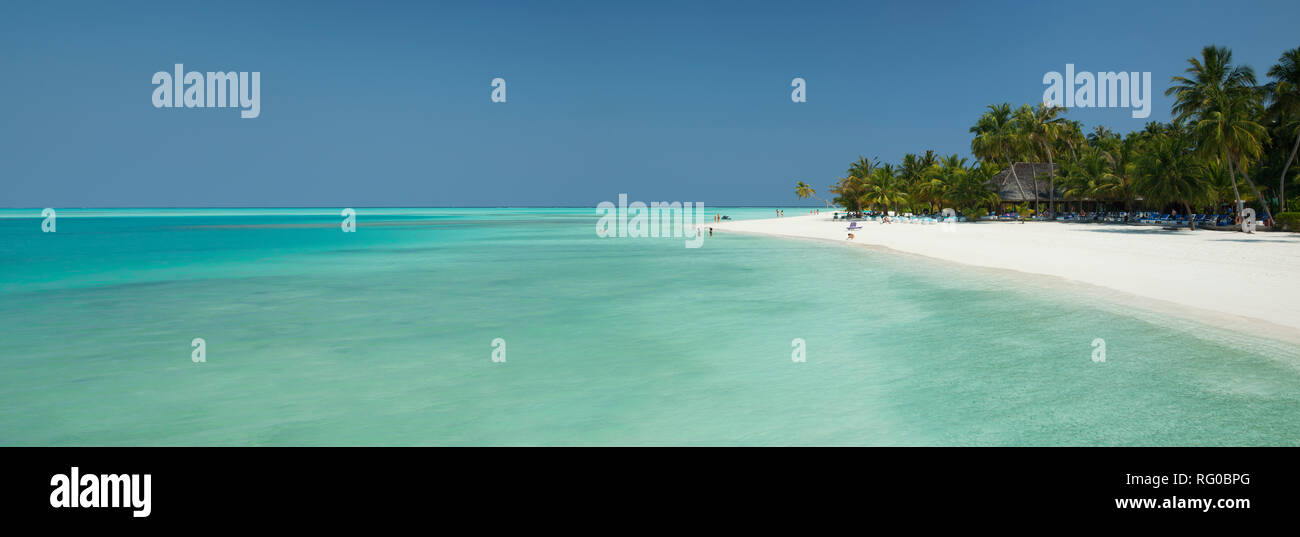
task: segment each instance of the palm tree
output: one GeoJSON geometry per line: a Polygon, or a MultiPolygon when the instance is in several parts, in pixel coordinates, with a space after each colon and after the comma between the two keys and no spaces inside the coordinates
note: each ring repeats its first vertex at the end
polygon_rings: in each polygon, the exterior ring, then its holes
{"type": "Polygon", "coordinates": [[[1107,143],[1119,137],[1120,136],[1107,127],[1102,125],[1097,125],[1091,132],[1087,134],[1086,138],[1089,144],[1095,146],[1107,143]]]}
{"type": "Polygon", "coordinates": [[[866,186],[866,179],[854,176],[847,176],[849,177],[840,178],[835,186],[830,189],[831,193],[837,195],[832,201],[836,204],[845,208],[846,211],[852,213],[858,213],[862,212],[866,186]]]}
{"type": "Polygon", "coordinates": [[[1009,102],[995,105],[988,105],[988,109],[970,129],[971,133],[975,134],[971,144],[972,153],[978,158],[991,162],[1007,162],[1010,175],[1014,179],[1023,200],[1025,194],[1016,174],[1014,165],[1016,136],[1011,107],[1009,102]]]}
{"type": "Polygon", "coordinates": [[[920,178],[924,170],[934,163],[927,162],[921,157],[915,154],[909,153],[904,155],[900,165],[900,176],[906,179],[912,180],[916,180],[920,178]]]}
{"type": "Polygon", "coordinates": [[[1268,71],[1268,76],[1274,80],[1265,87],[1272,104],[1268,111],[1282,129],[1294,128],[1296,134],[1292,149],[1283,167],[1279,180],[1279,212],[1286,212],[1285,184],[1287,174],[1300,146],[1300,46],[1283,53],[1276,64],[1268,71]]]}
{"type": "Polygon", "coordinates": [[[1209,198],[1206,202],[1217,209],[1223,205],[1234,205],[1236,198],[1232,197],[1232,184],[1234,179],[1230,173],[1226,164],[1222,159],[1214,158],[1210,159],[1203,159],[1201,174],[1206,178],[1209,198]]]}
{"type": "Polygon", "coordinates": [[[1026,103],[1017,108],[1013,116],[1014,134],[1014,146],[1019,154],[1025,156],[1031,166],[1031,182],[1034,198],[1034,212],[1039,215],[1039,192],[1037,178],[1038,147],[1035,142],[1035,121],[1033,109],[1026,103]]]}
{"type": "Polygon", "coordinates": [[[899,203],[905,202],[908,198],[902,189],[893,165],[885,164],[873,170],[871,176],[867,179],[864,198],[865,202],[873,206],[883,207],[887,210],[896,210],[899,203]]]}
{"type": "Polygon", "coordinates": [[[937,165],[927,169],[924,177],[913,186],[910,193],[910,197],[914,202],[924,203],[932,214],[938,211],[936,205],[943,205],[946,200],[946,196],[950,183],[946,174],[951,172],[937,165]]]}
{"type": "Polygon", "coordinates": [[[950,185],[946,196],[965,214],[973,220],[983,216],[986,207],[996,208],[1001,201],[1000,196],[990,188],[991,181],[998,171],[995,167],[979,163],[966,168],[955,175],[954,182],[950,185]]]}
{"type": "MultiPolygon", "coordinates": [[[[1137,158],[1140,153],[1142,140],[1146,140],[1145,136],[1132,133],[1120,141],[1111,151],[1112,163],[1110,181],[1107,190],[1124,203],[1125,213],[1131,213],[1136,196],[1134,185],[1136,172],[1135,167],[1137,158]]],[[[1166,127],[1161,126],[1163,132],[1166,127]]],[[[1181,132],[1182,127],[1178,126],[1181,132]]]]}
{"type": "Polygon", "coordinates": [[[879,164],[878,160],[870,160],[860,156],[858,160],[851,164],[847,172],[848,177],[856,177],[861,179],[865,179],[871,175],[873,169],[879,164]]]}
{"type": "MultiPolygon", "coordinates": [[[[898,175],[901,182],[901,188],[909,192],[916,194],[922,188],[922,184],[929,165],[925,163],[923,158],[911,153],[904,155],[900,166],[898,175]]],[[[913,202],[918,202],[925,201],[922,196],[912,196],[913,202]]]]}
{"type": "Polygon", "coordinates": [[[1081,150],[1078,158],[1066,163],[1069,178],[1066,193],[1070,197],[1078,199],[1092,198],[1098,201],[1118,198],[1115,186],[1118,184],[1113,173],[1114,159],[1110,153],[1098,147],[1088,146],[1081,150]]]}
{"type": "Polygon", "coordinates": [[[831,205],[827,202],[815,197],[816,191],[809,185],[802,181],[798,181],[795,188],[796,195],[799,199],[812,198],[827,204],[828,208],[831,205]]]}
{"type": "MultiPolygon", "coordinates": [[[[1223,91],[1212,94],[1209,102],[1192,128],[1204,152],[1223,155],[1233,176],[1234,193],[1240,201],[1240,194],[1236,186],[1235,174],[1239,171],[1251,188],[1262,207],[1268,220],[1273,219],[1268,205],[1247,173],[1250,162],[1261,155],[1263,146],[1268,139],[1267,130],[1253,119],[1255,110],[1258,105],[1255,93],[1244,93],[1223,91]]],[[[1241,213],[1242,203],[1237,201],[1237,213],[1241,213]]]]}
{"type": "Polygon", "coordinates": [[[1046,156],[1049,163],[1049,216],[1054,218],[1055,212],[1055,165],[1051,148],[1056,142],[1064,129],[1063,119],[1058,116],[1067,109],[1045,103],[1041,103],[1022,119],[1028,122],[1028,141],[1038,149],[1046,156]]]}
{"type": "Polygon", "coordinates": [[[956,154],[941,158],[934,158],[935,162],[925,169],[920,180],[913,186],[912,196],[915,200],[927,203],[932,213],[937,211],[936,204],[941,205],[954,201],[952,195],[954,186],[963,178],[959,177],[966,172],[966,159],[960,157],[956,154]]]}
{"type": "Polygon", "coordinates": [[[1138,173],[1136,186],[1143,194],[1145,198],[1155,203],[1179,203],[1187,210],[1190,228],[1195,231],[1195,223],[1191,207],[1206,202],[1209,189],[1206,179],[1194,154],[1192,142],[1188,137],[1179,133],[1156,135],[1150,139],[1136,163],[1138,173]]]}
{"type": "Polygon", "coordinates": [[[1176,76],[1171,79],[1172,86],[1166,90],[1165,96],[1175,96],[1175,103],[1172,110],[1174,118],[1182,120],[1201,114],[1205,111],[1216,94],[1224,92],[1233,93],[1249,92],[1255,83],[1254,71],[1248,66],[1232,66],[1232,52],[1226,48],[1210,45],[1203,48],[1201,58],[1188,58],[1189,67],[1185,71],[1190,77],[1176,76]]]}
{"type": "Polygon", "coordinates": [[[1078,148],[1086,144],[1086,138],[1083,133],[1083,127],[1081,122],[1077,121],[1063,119],[1061,130],[1059,134],[1058,141],[1063,144],[1065,149],[1068,149],[1071,156],[1076,157],[1078,148]]]}
{"type": "MultiPolygon", "coordinates": [[[[1243,110],[1230,110],[1237,104],[1243,104],[1247,96],[1254,93],[1255,75],[1250,66],[1233,66],[1232,53],[1227,48],[1210,45],[1203,48],[1200,59],[1190,58],[1185,73],[1190,76],[1176,76],[1171,79],[1172,86],[1165,92],[1166,96],[1174,96],[1173,116],[1179,121],[1194,117],[1199,120],[1193,124],[1203,151],[1223,153],[1229,164],[1235,199],[1236,211],[1240,214],[1242,203],[1233,167],[1237,157],[1230,154],[1232,149],[1238,149],[1242,146],[1251,146],[1260,140],[1257,136],[1237,131],[1233,125],[1239,120],[1245,120],[1236,113],[1243,110]],[[1204,123],[1207,119],[1218,124],[1204,123]],[[1230,111],[1222,110],[1226,106],[1230,111]]],[[[1252,130],[1249,125],[1240,125],[1248,130],[1252,130]]]]}

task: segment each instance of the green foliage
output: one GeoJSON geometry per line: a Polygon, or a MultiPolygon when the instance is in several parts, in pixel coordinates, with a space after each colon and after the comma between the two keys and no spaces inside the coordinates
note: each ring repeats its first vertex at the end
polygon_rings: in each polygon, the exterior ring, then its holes
{"type": "Polygon", "coordinates": [[[1085,125],[1059,116],[1067,110],[1041,104],[1014,107],[1009,103],[989,105],[971,128],[971,152],[977,160],[971,166],[958,156],[940,157],[932,151],[904,156],[898,166],[860,157],[831,190],[837,203],[852,211],[870,209],[938,212],[944,207],[958,208],[969,217],[982,210],[997,208],[1001,202],[990,181],[1000,170],[1009,170],[1018,195],[1030,201],[1015,209],[1023,218],[1052,208],[1039,202],[1068,200],[1075,208],[1080,201],[1106,208],[1163,209],[1165,205],[1179,205],[1182,211],[1215,212],[1240,199],[1254,202],[1268,214],[1290,190],[1297,163],[1291,163],[1290,152],[1300,141],[1300,48],[1286,51],[1268,73],[1271,81],[1259,86],[1252,68],[1234,63],[1230,49],[1209,45],[1189,61],[1183,75],[1173,77],[1166,95],[1173,97],[1173,122],[1148,122],[1143,129],[1124,135],[1099,124],[1085,130],[1085,125]],[[1026,188],[1026,177],[1016,177],[1016,163],[1032,163],[1053,187],[1048,198],[1026,188]],[[1043,165],[1055,164],[1042,174],[1043,165]]]}
{"type": "Polygon", "coordinates": [[[798,181],[795,188],[796,196],[800,199],[811,197],[816,193],[812,187],[802,181],[798,181]]]}
{"type": "Polygon", "coordinates": [[[1020,219],[1029,219],[1033,214],[1033,210],[1028,203],[1023,203],[1014,207],[1015,212],[1016,212],[1020,219]]]}
{"type": "Polygon", "coordinates": [[[1155,136],[1144,145],[1144,150],[1137,159],[1138,180],[1135,186],[1151,201],[1158,204],[1185,204],[1195,206],[1203,205],[1208,199],[1209,189],[1203,166],[1195,157],[1192,142],[1187,136],[1161,134],[1155,136]]]}
{"type": "Polygon", "coordinates": [[[1300,232],[1300,212],[1285,212],[1275,215],[1275,221],[1283,230],[1300,232]]]}

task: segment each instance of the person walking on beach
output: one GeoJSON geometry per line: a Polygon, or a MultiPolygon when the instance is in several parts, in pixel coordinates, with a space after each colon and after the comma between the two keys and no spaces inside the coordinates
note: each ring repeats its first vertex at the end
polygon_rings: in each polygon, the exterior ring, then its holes
{"type": "Polygon", "coordinates": [[[713,228],[711,227],[709,227],[709,237],[712,237],[713,235],[713,228]]]}

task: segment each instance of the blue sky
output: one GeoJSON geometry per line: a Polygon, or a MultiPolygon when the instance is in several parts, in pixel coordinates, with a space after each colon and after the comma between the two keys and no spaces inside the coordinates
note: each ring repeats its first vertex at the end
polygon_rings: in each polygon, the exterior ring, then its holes
{"type": "MultiPolygon", "coordinates": [[[[1168,120],[1167,84],[1206,43],[1225,45],[1262,76],[1282,51],[1300,45],[1298,2],[856,2],[500,2],[343,3],[173,2],[5,2],[0,5],[0,70],[5,76],[0,132],[0,207],[408,206],[591,205],[627,192],[633,200],[701,201],[711,205],[792,204],[797,179],[824,191],[858,155],[896,161],[909,152],[969,153],[969,128],[988,103],[1040,101],[1043,74],[1074,63],[1080,71],[1151,71],[1155,85],[1152,119],[1168,120]],[[176,62],[191,71],[261,71],[261,118],[244,119],[230,109],[154,109],[152,73],[171,70],[176,62]],[[791,103],[790,82],[796,76],[808,80],[808,102],[791,103]],[[490,103],[491,79],[506,78],[508,103],[490,103]]],[[[1143,126],[1124,109],[1074,109],[1066,117],[1127,132],[1143,126]]]]}

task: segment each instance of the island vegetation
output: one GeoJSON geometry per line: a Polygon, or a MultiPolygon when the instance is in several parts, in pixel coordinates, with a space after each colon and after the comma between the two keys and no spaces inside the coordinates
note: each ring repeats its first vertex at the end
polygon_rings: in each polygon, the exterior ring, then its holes
{"type": "MultiPolygon", "coordinates": [[[[1186,225],[1195,228],[1197,214],[1241,214],[1244,207],[1253,209],[1263,223],[1293,230],[1300,229],[1300,212],[1288,211],[1297,205],[1296,154],[1300,146],[1300,47],[1283,52],[1261,81],[1252,67],[1236,64],[1229,49],[1211,45],[1189,60],[1183,75],[1173,77],[1165,94],[1175,99],[1169,122],[1148,122],[1143,130],[1120,134],[1100,125],[1089,128],[1066,117],[1067,109],[1046,104],[1012,106],[1008,103],[989,105],[970,129],[973,160],[929,151],[904,155],[899,163],[884,163],[876,158],[858,157],[827,191],[834,197],[825,201],[849,212],[888,211],[934,214],[950,206],[972,220],[1009,209],[993,180],[1000,174],[1013,174],[1029,163],[1032,185],[1044,177],[1046,197],[1032,187],[1009,210],[1035,218],[1054,219],[1064,211],[1164,211],[1187,215],[1186,225]]],[[[800,180],[796,186],[797,197],[818,199],[814,188],[800,180]]],[[[1024,185],[1018,176],[1012,184],[1024,185]]]]}

